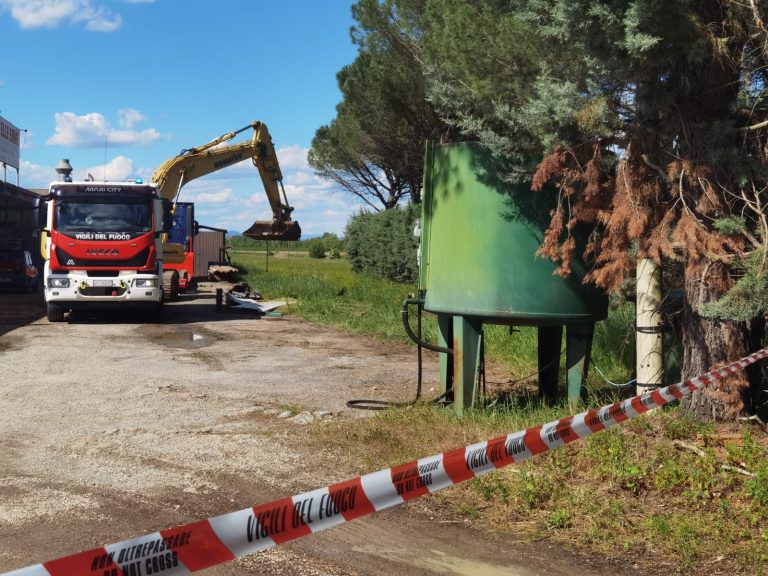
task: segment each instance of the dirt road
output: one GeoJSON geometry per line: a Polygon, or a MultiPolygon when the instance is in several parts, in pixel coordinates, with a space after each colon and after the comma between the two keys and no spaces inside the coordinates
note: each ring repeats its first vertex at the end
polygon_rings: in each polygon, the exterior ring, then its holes
{"type": "MultiPolygon", "coordinates": [[[[51,324],[44,318],[40,296],[0,294],[0,572],[246,507],[346,479],[297,440],[318,420],[364,416],[344,407],[350,398],[408,399],[414,394],[415,354],[409,348],[356,337],[289,317],[259,319],[245,314],[216,313],[212,292],[182,296],[182,301],[168,305],[162,323],[147,324],[130,316],[75,317],[71,322],[51,324]]],[[[431,517],[428,497],[205,572],[212,575],[258,574],[343,575],[405,574],[552,575],[628,574],[631,569],[575,557],[549,546],[489,538],[464,524],[443,523],[431,517]]],[[[427,364],[426,379],[435,386],[437,365],[427,364]]]]}

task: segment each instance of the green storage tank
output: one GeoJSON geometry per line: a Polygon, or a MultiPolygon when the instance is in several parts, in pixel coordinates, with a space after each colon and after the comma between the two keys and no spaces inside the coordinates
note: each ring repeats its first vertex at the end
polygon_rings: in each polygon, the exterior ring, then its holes
{"type": "MultiPolygon", "coordinates": [[[[573,259],[571,276],[564,278],[554,274],[557,265],[548,259],[536,256],[556,201],[554,191],[533,192],[526,185],[511,185],[499,179],[497,163],[485,149],[474,143],[435,145],[428,143],[426,147],[421,228],[419,285],[424,297],[424,309],[438,315],[443,342],[461,349],[454,356],[454,367],[446,366],[444,387],[448,387],[464,374],[468,377],[478,366],[456,366],[456,360],[469,365],[478,360],[483,323],[538,326],[539,330],[540,369],[559,359],[563,325],[568,327],[570,356],[569,367],[569,397],[578,396],[582,375],[587,369],[594,322],[607,316],[607,297],[595,288],[582,283],[587,268],[581,260],[573,259]]],[[[550,399],[556,391],[558,360],[555,370],[542,375],[542,393],[550,399]]],[[[464,404],[473,402],[476,390],[467,391],[465,382],[464,404]]]]}

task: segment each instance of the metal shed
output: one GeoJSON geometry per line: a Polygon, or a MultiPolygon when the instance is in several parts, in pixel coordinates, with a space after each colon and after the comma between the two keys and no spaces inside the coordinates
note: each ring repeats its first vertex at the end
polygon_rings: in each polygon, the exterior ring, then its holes
{"type": "Polygon", "coordinates": [[[227,230],[199,225],[200,232],[195,238],[194,244],[195,248],[195,268],[193,273],[194,277],[207,277],[209,266],[213,263],[228,263],[229,259],[226,249],[226,231],[227,230]]]}

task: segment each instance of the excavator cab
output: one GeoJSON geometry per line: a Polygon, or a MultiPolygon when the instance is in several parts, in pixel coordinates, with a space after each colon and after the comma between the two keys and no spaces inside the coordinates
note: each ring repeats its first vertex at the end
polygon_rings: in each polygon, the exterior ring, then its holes
{"type": "Polygon", "coordinates": [[[243,232],[244,236],[257,240],[283,240],[296,241],[300,239],[301,235],[301,229],[298,222],[289,219],[280,221],[276,219],[270,221],[255,221],[250,228],[243,232]]]}

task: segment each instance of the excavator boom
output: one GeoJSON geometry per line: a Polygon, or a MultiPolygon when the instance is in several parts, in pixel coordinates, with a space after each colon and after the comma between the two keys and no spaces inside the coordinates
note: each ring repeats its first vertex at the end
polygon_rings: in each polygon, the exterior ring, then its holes
{"type": "Polygon", "coordinates": [[[250,157],[260,175],[273,215],[272,221],[257,221],[244,232],[244,236],[264,240],[299,240],[301,233],[299,224],[290,218],[294,207],[289,206],[282,183],[282,175],[269,131],[264,123],[256,121],[239,130],[227,133],[199,147],[183,150],[181,154],[166,161],[155,172],[152,179],[158,185],[161,196],[170,200],[175,200],[183,186],[192,180],[240,162],[250,157]],[[231,145],[222,145],[250,128],[254,131],[250,141],[231,145]]]}

